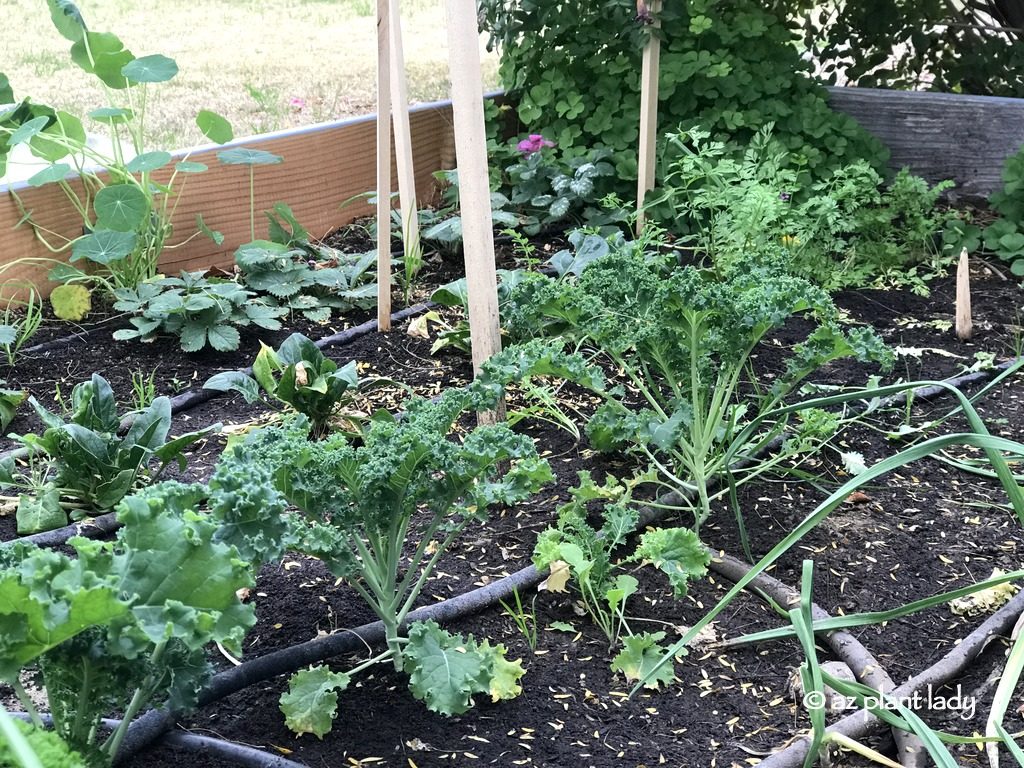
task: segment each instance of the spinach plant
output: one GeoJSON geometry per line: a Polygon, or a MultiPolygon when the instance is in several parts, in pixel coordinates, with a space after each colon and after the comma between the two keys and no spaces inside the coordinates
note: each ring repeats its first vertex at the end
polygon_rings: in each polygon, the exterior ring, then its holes
{"type": "MultiPolygon", "coordinates": [[[[70,58],[80,68],[99,79],[110,102],[87,116],[110,127],[112,148],[107,153],[96,148],[88,141],[81,117],[24,99],[17,102],[5,76],[0,75],[0,102],[13,104],[0,113],[0,173],[12,147],[26,143],[32,154],[52,164],[28,179],[29,186],[58,185],[83,221],[84,235],[54,241],[55,235],[26,210],[25,217],[39,239],[56,255],[70,251],[70,263],[58,261],[49,276],[60,282],[98,284],[110,293],[119,288],[132,288],[156,275],[159,256],[173,235],[171,221],[187,176],[207,170],[205,165],[185,159],[174,163],[170,152],[148,150],[145,123],[146,111],[152,109],[150,87],[173,79],[179,70],[175,61],[158,53],[136,58],[115,34],[89,29],[78,7],[69,0],[46,0],[56,30],[71,43],[70,58]],[[81,180],[82,188],[72,187],[66,179],[73,171],[81,180]]],[[[233,138],[229,123],[217,114],[203,109],[196,118],[197,125],[210,140],[221,143],[233,138]]],[[[202,223],[186,242],[203,230],[202,223]]]]}
{"type": "Polygon", "coordinates": [[[6,381],[0,379],[0,430],[6,430],[9,425],[14,418],[17,410],[27,397],[27,393],[23,390],[14,390],[6,387],[6,381]]]}
{"type": "Polygon", "coordinates": [[[209,346],[218,351],[233,351],[240,345],[239,327],[254,325],[270,330],[281,329],[280,317],[287,312],[286,308],[273,305],[232,280],[205,276],[204,271],[182,272],[178,278],[161,277],[140,283],[136,288],[118,288],[114,308],[134,314],[130,321],[133,327],[115,331],[114,338],[120,340],[140,339],[149,342],[162,332],[177,336],[184,352],[197,352],[209,346]]]}
{"type": "Polygon", "coordinates": [[[311,435],[318,438],[326,435],[330,428],[332,419],[341,414],[348,433],[358,433],[360,420],[351,410],[355,395],[368,384],[359,380],[356,361],[352,361],[339,368],[334,361],[326,357],[314,343],[300,333],[294,333],[276,351],[263,343],[254,363],[252,376],[236,371],[227,371],[214,375],[203,384],[204,388],[221,391],[233,390],[240,393],[250,403],[259,399],[261,390],[270,398],[288,406],[309,419],[311,435]]]}
{"type": "MultiPolygon", "coordinates": [[[[22,672],[38,671],[57,733],[94,766],[110,765],[132,721],[145,706],[166,703],[175,708],[189,709],[210,672],[204,647],[215,641],[239,654],[244,633],[256,622],[253,608],[240,602],[237,591],[254,585],[254,575],[235,547],[221,540],[220,515],[202,510],[202,502],[210,493],[204,488],[167,481],[121,501],[116,512],[122,526],[113,542],[96,542],[77,537],[69,541],[77,557],[17,542],[0,547],[0,679],[12,686],[38,729],[43,722],[21,684],[22,672]],[[122,723],[104,740],[99,729],[101,717],[122,714],[122,723]]],[[[214,491],[209,502],[212,509],[226,504],[214,491]]]]}
{"type": "Polygon", "coordinates": [[[31,397],[29,401],[46,427],[42,435],[28,434],[17,438],[31,450],[24,468],[9,457],[0,463],[0,485],[12,486],[20,491],[17,501],[18,532],[23,534],[56,528],[66,524],[69,510],[75,519],[112,509],[138,485],[155,482],[170,463],[185,464],[184,450],[220,426],[217,425],[170,439],[171,407],[168,397],[157,397],[149,407],[138,412],[123,436],[119,435],[121,420],[110,384],[97,373],[88,381],[76,385],[71,394],[71,411],[63,416],[52,413],[31,397]]]}

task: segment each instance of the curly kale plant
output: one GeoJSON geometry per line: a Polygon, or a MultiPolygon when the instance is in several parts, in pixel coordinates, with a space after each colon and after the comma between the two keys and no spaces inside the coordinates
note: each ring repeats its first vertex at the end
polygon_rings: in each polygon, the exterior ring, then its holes
{"type": "Polygon", "coordinates": [[[270,330],[278,330],[282,326],[279,318],[287,312],[286,308],[271,304],[232,280],[205,277],[203,271],[183,272],[179,278],[159,278],[142,282],[135,289],[123,288],[115,291],[115,309],[131,313],[130,321],[133,327],[116,331],[113,338],[120,340],[139,339],[150,342],[161,332],[178,336],[182,351],[198,352],[208,345],[218,351],[232,351],[238,348],[240,341],[239,327],[254,325],[270,330]]]}
{"type": "Polygon", "coordinates": [[[385,624],[387,642],[397,669],[404,665],[399,629],[440,557],[466,527],[485,518],[491,506],[521,502],[553,478],[549,466],[537,456],[532,440],[500,425],[478,427],[459,441],[448,438],[458,417],[475,401],[468,390],[450,390],[436,404],[414,397],[400,420],[379,413],[370,424],[359,445],[344,435],[333,435],[317,443],[306,440],[307,425],[302,418],[289,427],[262,430],[251,437],[247,450],[255,450],[270,462],[280,491],[302,512],[308,525],[299,548],[319,556],[337,576],[346,578],[385,624]],[[410,556],[405,550],[408,542],[415,546],[410,556]]]}
{"type": "Polygon", "coordinates": [[[0,485],[13,486],[19,490],[17,509],[18,532],[24,534],[56,528],[66,524],[69,509],[76,519],[111,509],[140,484],[154,483],[169,464],[176,462],[183,467],[186,461],[184,451],[220,425],[170,438],[171,408],[168,397],[157,397],[148,407],[136,414],[124,435],[119,435],[121,419],[110,384],[97,373],[88,381],[76,385],[72,392],[70,412],[62,416],[51,413],[33,398],[29,401],[46,427],[42,435],[30,434],[17,438],[31,450],[24,469],[9,457],[0,463],[0,485]]]}
{"type": "Polygon", "coordinates": [[[13,687],[38,728],[42,721],[22,688],[21,675],[25,670],[39,670],[56,733],[94,765],[110,765],[131,722],[144,706],[165,703],[175,708],[193,707],[198,691],[210,672],[204,647],[215,641],[239,654],[244,633],[255,624],[254,609],[240,602],[236,592],[253,584],[253,573],[234,546],[221,540],[226,533],[219,521],[231,511],[203,512],[201,503],[209,495],[211,507],[233,502],[203,488],[168,481],[123,500],[116,511],[122,527],[113,542],[102,543],[78,537],[69,541],[77,557],[17,542],[0,547],[0,679],[13,687]],[[103,741],[98,727],[102,717],[122,712],[122,723],[103,741]]]}
{"type": "Polygon", "coordinates": [[[754,264],[724,280],[692,267],[674,268],[663,258],[620,250],[592,264],[577,281],[536,281],[522,285],[509,318],[512,334],[521,336],[556,331],[572,344],[596,346],[625,378],[625,389],[605,389],[604,401],[586,427],[592,445],[599,450],[634,450],[650,461],[666,484],[691,495],[697,526],[710,514],[713,482],[743,483],[784,459],[785,452],[740,471],[731,467],[739,458],[752,455],[783,432],[788,421],[769,418],[771,411],[796,390],[803,380],[828,362],[843,357],[887,362],[890,354],[870,329],[841,329],[837,311],[827,293],[806,281],[754,264]],[[743,381],[758,343],[797,314],[815,323],[805,340],[793,346],[788,361],[766,390],[743,381]],[[733,440],[752,422],[762,426],[740,444],[733,440]]]}

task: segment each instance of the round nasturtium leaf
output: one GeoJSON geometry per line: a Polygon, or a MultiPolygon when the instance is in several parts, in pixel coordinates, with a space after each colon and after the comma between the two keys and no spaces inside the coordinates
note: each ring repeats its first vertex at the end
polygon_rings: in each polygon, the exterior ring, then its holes
{"type": "Polygon", "coordinates": [[[128,171],[133,173],[142,172],[150,172],[160,168],[170,163],[172,157],[170,153],[163,151],[153,151],[138,155],[128,162],[125,167],[128,171]]]}
{"type": "Polygon", "coordinates": [[[54,121],[30,141],[31,150],[33,154],[50,162],[55,162],[84,147],[87,141],[85,129],[80,119],[69,113],[62,111],[57,111],[54,116],[54,121]]]}
{"type": "Polygon", "coordinates": [[[143,222],[149,211],[149,202],[142,190],[132,184],[117,184],[105,187],[97,193],[94,203],[94,207],[97,217],[97,226],[101,229],[115,230],[121,232],[135,232],[143,222]]]}
{"type": "Polygon", "coordinates": [[[14,146],[28,141],[41,132],[50,120],[49,116],[39,116],[25,122],[12,133],[8,141],[9,146],[14,146]]]}
{"type": "Polygon", "coordinates": [[[133,83],[157,83],[169,81],[178,73],[178,66],[174,60],[161,54],[154,54],[134,59],[122,68],[121,73],[126,79],[133,83]]]}
{"type": "Polygon", "coordinates": [[[185,173],[200,173],[208,170],[208,166],[203,163],[191,161],[180,161],[175,164],[175,168],[178,172],[185,173]]]}
{"type": "Polygon", "coordinates": [[[100,264],[107,265],[112,262],[126,257],[133,251],[136,241],[136,236],[134,232],[120,232],[103,229],[99,229],[75,241],[72,247],[71,261],[76,261],[84,258],[100,264]]]}
{"type": "Polygon", "coordinates": [[[37,187],[64,179],[71,171],[71,166],[65,163],[56,163],[35,174],[26,181],[29,186],[37,187]]]}
{"type": "Polygon", "coordinates": [[[127,109],[110,107],[104,107],[89,112],[89,117],[100,122],[111,124],[125,123],[132,119],[134,115],[132,111],[127,109]]]}
{"type": "Polygon", "coordinates": [[[0,72],[0,104],[10,104],[15,102],[14,92],[10,85],[9,78],[4,74],[0,72]]]}
{"type": "Polygon", "coordinates": [[[49,0],[49,8],[53,24],[61,35],[72,42],[81,40],[86,30],[86,25],[77,6],[70,0],[49,0]]]}
{"type": "Polygon", "coordinates": [[[221,151],[217,153],[218,159],[223,163],[233,165],[262,165],[277,164],[283,162],[283,157],[262,150],[258,150],[242,147],[239,147],[221,151]]]}
{"type": "Polygon", "coordinates": [[[203,109],[197,115],[196,120],[196,124],[205,136],[216,144],[223,144],[230,141],[234,138],[233,130],[229,121],[217,113],[203,109]]]}
{"type": "Polygon", "coordinates": [[[122,74],[122,69],[134,59],[134,55],[125,48],[121,40],[115,34],[103,32],[87,32],[88,49],[84,39],[77,42],[71,47],[71,58],[83,70],[95,75],[110,88],[123,89],[131,85],[122,74]]]}

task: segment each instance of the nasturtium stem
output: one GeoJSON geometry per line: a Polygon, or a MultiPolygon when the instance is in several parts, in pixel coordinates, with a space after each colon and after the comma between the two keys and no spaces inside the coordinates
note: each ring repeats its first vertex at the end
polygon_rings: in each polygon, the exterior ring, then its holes
{"type": "Polygon", "coordinates": [[[254,210],[255,206],[254,191],[254,166],[250,164],[249,167],[249,183],[250,205],[250,240],[255,241],[255,221],[254,210]]]}

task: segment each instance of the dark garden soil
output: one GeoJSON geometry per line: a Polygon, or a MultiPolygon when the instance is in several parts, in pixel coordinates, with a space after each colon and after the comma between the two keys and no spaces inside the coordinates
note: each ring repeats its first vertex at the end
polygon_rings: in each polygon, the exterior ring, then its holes
{"type": "MultiPolygon", "coordinates": [[[[183,725],[193,731],[251,744],[317,768],[364,766],[697,766],[752,765],[809,725],[789,690],[789,675],[803,659],[794,641],[718,650],[697,647],[676,666],[677,684],[629,698],[630,684],[609,670],[608,645],[567,596],[540,592],[522,596],[535,611],[538,630],[535,650],[500,609],[469,618],[455,628],[503,643],[527,670],[521,697],[497,704],[481,701],[465,715],[448,719],[431,713],[409,693],[404,678],[380,665],[340,695],[338,720],[327,738],[293,737],[276,705],[287,682],[282,678],[254,686],[194,714],[183,725]]],[[[815,601],[833,615],[888,608],[987,578],[994,568],[1019,569],[1024,559],[1024,534],[996,481],[926,459],[854,495],[771,571],[786,584],[798,585],[802,558],[816,561],[815,601]]],[[[993,355],[996,361],[1020,353],[1024,292],[977,264],[973,294],[975,337],[963,344],[951,332],[954,286],[949,277],[935,281],[928,299],[900,291],[852,290],[836,297],[852,322],[871,323],[900,354],[889,380],[949,377],[993,355]]],[[[523,423],[557,473],[559,481],[532,503],[496,514],[485,526],[468,532],[439,567],[420,602],[429,604],[495,580],[528,564],[536,535],[547,526],[582,468],[600,475],[629,471],[626,459],[601,457],[563,431],[523,423]]],[[[184,355],[172,344],[113,344],[104,330],[85,340],[27,358],[1,376],[52,403],[55,384],[65,393],[95,370],[108,377],[122,401],[130,402],[130,372],[156,370],[160,394],[197,386],[216,371],[250,364],[258,346],[256,335],[247,336],[239,353],[184,355]]],[[[356,595],[314,559],[291,557],[263,569],[251,595],[259,620],[244,649],[248,658],[374,619],[356,595]]],[[[822,478],[817,487],[793,481],[792,476],[768,478],[741,488],[740,499],[755,556],[764,554],[845,478],[840,451],[859,451],[869,464],[899,450],[900,440],[889,438],[907,418],[903,409],[890,409],[852,427],[804,464],[822,478]]],[[[470,378],[469,362],[457,355],[430,356],[430,340],[410,337],[404,325],[387,335],[373,334],[326,354],[342,362],[354,359],[367,365],[364,373],[392,377],[428,397],[470,378]]],[[[959,616],[945,605],[905,619],[854,631],[898,683],[935,662],[987,614],[959,616]]],[[[664,631],[669,642],[711,608],[730,585],[714,576],[694,584],[688,597],[675,601],[664,580],[646,569],[636,572],[642,587],[628,610],[634,630],[664,631]]],[[[924,715],[932,725],[965,735],[984,728],[984,714],[1006,644],[997,641],[950,692],[979,698],[975,711],[924,715]]],[[[993,433],[1015,438],[1024,435],[1024,376],[1017,374],[989,395],[980,408],[993,433]]],[[[775,612],[754,596],[743,595],[712,624],[717,638],[730,638],[783,623],[775,612]]],[[[236,397],[220,397],[174,418],[178,432],[218,421],[234,425],[251,422],[261,411],[236,397]]],[[[227,762],[157,747],[130,761],[131,768],[222,768],[227,762]]],[[[711,548],[742,557],[736,522],[723,506],[700,531],[711,548]]],[[[761,376],[778,371],[786,348],[800,339],[800,323],[792,323],[759,350],[756,365],[761,376]]],[[[814,377],[821,384],[863,386],[873,369],[841,361],[814,377]]],[[[219,437],[199,447],[189,476],[204,477],[223,445],[219,437]]],[[[950,399],[916,404],[909,423],[918,425],[951,409],[950,399]]],[[[8,431],[25,433],[40,426],[24,409],[8,431]]],[[[962,765],[980,765],[985,756],[972,747],[957,751],[962,765]]],[[[381,404],[398,407],[399,393],[392,388],[378,394],[381,404]]],[[[0,516],[0,539],[13,538],[13,520],[0,516]]],[[[587,398],[567,390],[565,395],[586,411],[587,398]]],[[[339,670],[359,663],[353,658],[335,660],[339,670]]],[[[302,329],[321,336],[341,327],[302,329]]],[[[211,659],[221,669],[230,663],[216,652],[211,659]]],[[[288,332],[264,337],[275,346],[288,332]]]]}

